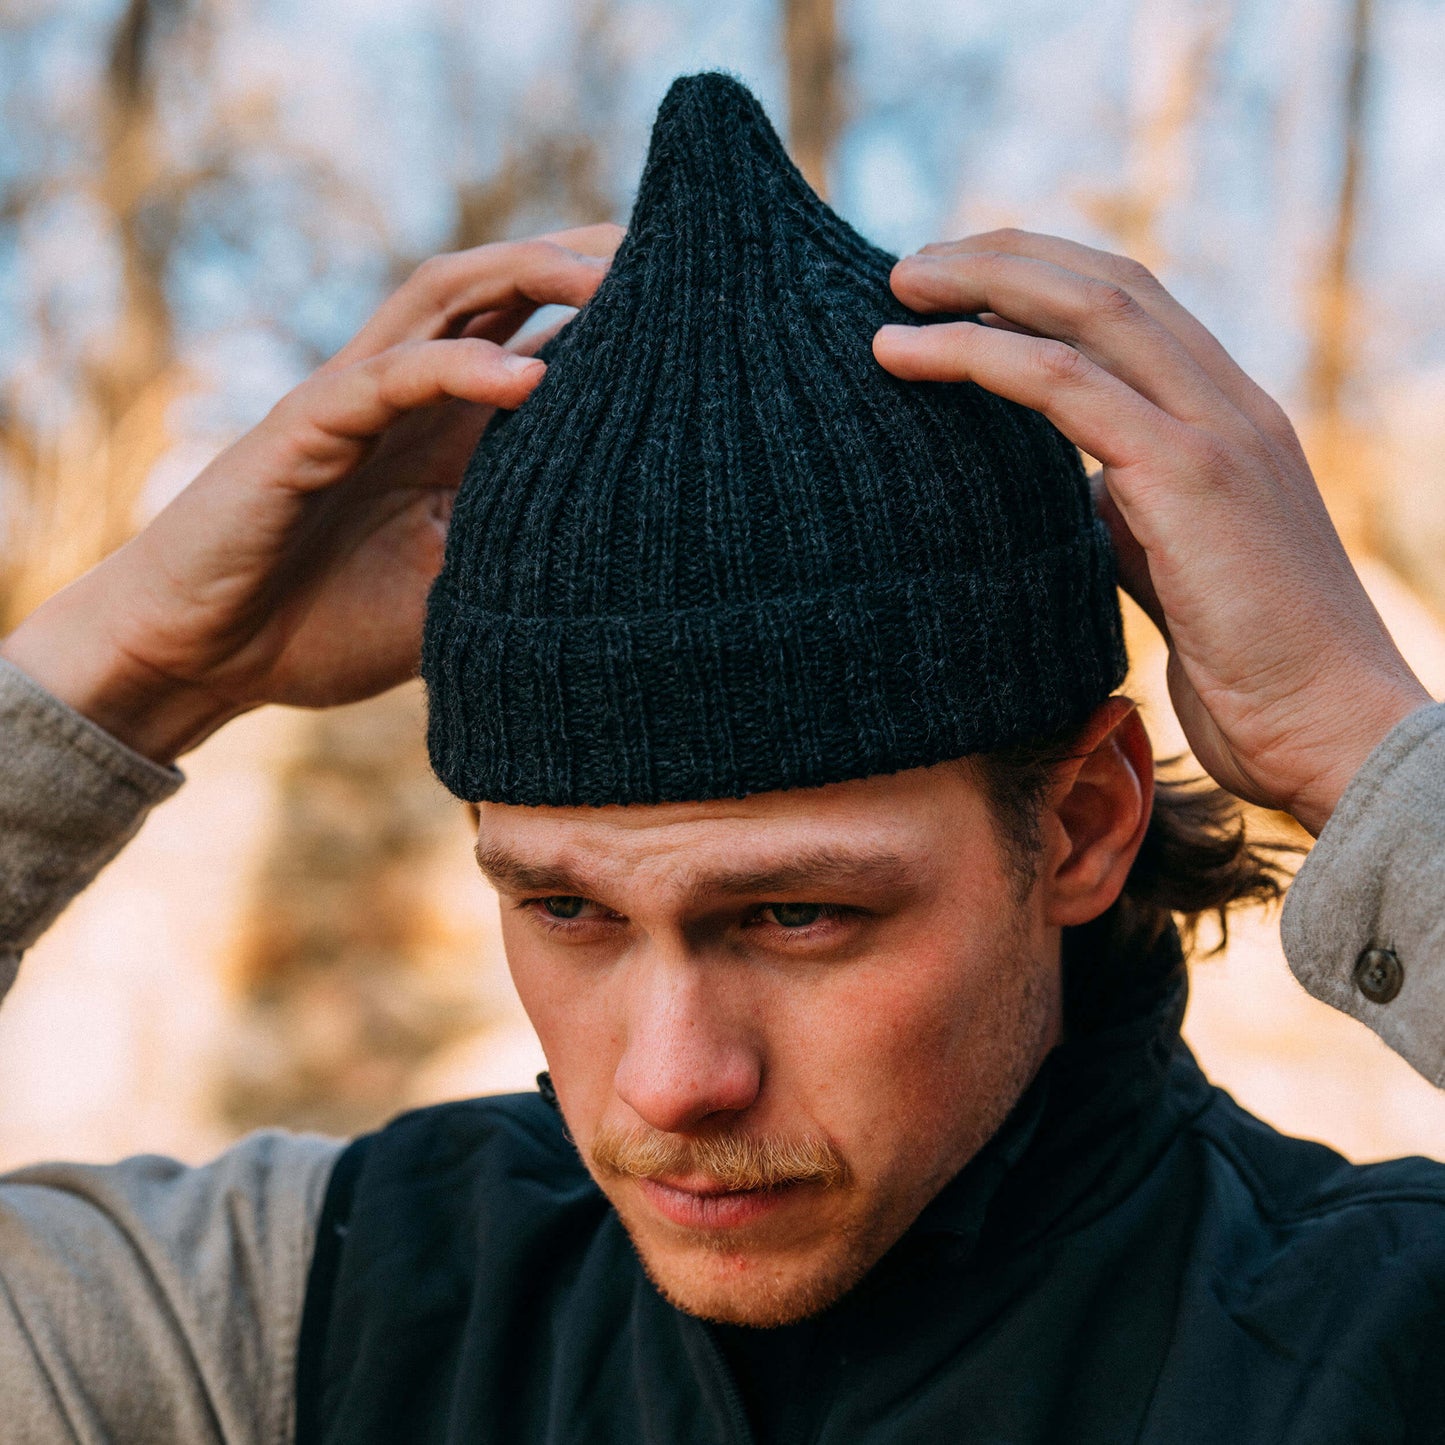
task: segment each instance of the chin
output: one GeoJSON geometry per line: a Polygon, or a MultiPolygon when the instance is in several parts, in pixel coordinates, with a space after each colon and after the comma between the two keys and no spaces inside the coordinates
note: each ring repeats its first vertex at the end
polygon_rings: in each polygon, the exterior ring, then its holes
{"type": "Polygon", "coordinates": [[[716,1323],[769,1328],[795,1323],[826,1310],[856,1285],[884,1250],[857,1252],[846,1233],[807,1250],[785,1251],[710,1240],[656,1242],[629,1226],[629,1232],[646,1274],[659,1293],[679,1311],[716,1323]]]}

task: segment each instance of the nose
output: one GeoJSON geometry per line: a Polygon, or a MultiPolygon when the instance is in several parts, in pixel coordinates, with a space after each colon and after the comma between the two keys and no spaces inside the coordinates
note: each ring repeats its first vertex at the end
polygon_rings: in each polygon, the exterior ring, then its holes
{"type": "Polygon", "coordinates": [[[719,979],[710,975],[710,963],[682,956],[633,959],[635,971],[628,997],[625,1045],[614,1080],[618,1095],[648,1126],[666,1132],[689,1132],[714,1115],[743,1112],[757,1100],[762,1078],[762,1062],[753,1031],[736,1018],[719,979]]]}

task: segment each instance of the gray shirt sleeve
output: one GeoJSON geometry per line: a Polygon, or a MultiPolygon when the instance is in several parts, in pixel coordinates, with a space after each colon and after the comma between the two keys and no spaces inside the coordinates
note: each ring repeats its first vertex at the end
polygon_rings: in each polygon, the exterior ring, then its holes
{"type": "Polygon", "coordinates": [[[201,1169],[152,1155],[105,1166],[45,1164],[0,1177],[0,1434],[9,1445],[48,1445],[61,1441],[279,1445],[293,1438],[296,1352],[307,1273],[327,1178],[338,1147],[333,1141],[268,1132],[251,1136],[201,1169]]]}
{"type": "Polygon", "coordinates": [[[173,794],[183,781],[181,773],[144,758],[59,701],[20,670],[0,658],[0,997],[13,981],[20,956],[138,830],[150,808],[173,794]]]}
{"type": "Polygon", "coordinates": [[[1365,1023],[1432,1083],[1445,1088],[1445,704],[1421,708],[1397,726],[1377,748],[1352,781],[1291,886],[1282,916],[1282,942],[1292,971],[1312,995],[1365,1023]]]}
{"type": "MultiPolygon", "coordinates": [[[[232,1445],[277,1445],[293,1437],[295,1355],[307,1275],[327,1180],[341,1144],[333,1140],[269,1132],[250,1136],[203,1169],[148,1155],[105,1166],[45,1164],[0,1176],[0,1430],[7,1445],[48,1445],[52,1442],[228,1442],[232,1445]]],[[[181,774],[139,757],[0,659],[0,995],[10,986],[22,953],[139,828],[150,808],[180,786],[181,774]]]]}

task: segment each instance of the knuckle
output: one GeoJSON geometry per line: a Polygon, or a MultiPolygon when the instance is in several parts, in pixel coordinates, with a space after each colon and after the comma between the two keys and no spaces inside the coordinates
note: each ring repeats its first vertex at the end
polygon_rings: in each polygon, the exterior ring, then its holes
{"type": "Polygon", "coordinates": [[[266,415],[266,424],[283,433],[292,431],[305,417],[310,399],[308,394],[311,384],[309,379],[280,397],[270,408],[266,415]]]}
{"type": "Polygon", "coordinates": [[[494,365],[503,356],[503,348],[488,339],[477,337],[466,337],[451,343],[448,352],[448,358],[464,358],[467,365],[473,369],[485,365],[494,365]]]}
{"type": "Polygon", "coordinates": [[[441,290],[454,269],[456,262],[455,253],[441,253],[426,258],[415,267],[408,282],[417,289],[427,293],[433,293],[441,290]]]}
{"type": "Polygon", "coordinates": [[[422,361],[429,342],[408,341],[397,344],[359,363],[356,368],[382,399],[391,399],[404,373],[422,361]]]}
{"type": "Polygon", "coordinates": [[[1240,459],[1235,448],[1229,443],[1214,433],[1196,429],[1192,433],[1189,441],[1183,449],[1192,471],[1218,479],[1233,475],[1238,469],[1240,459]]]}
{"type": "Polygon", "coordinates": [[[1084,309],[1088,312],[1116,322],[1135,318],[1139,307],[1132,294],[1122,286],[1114,282],[1102,280],[1090,280],[1084,289],[1084,309]]]}
{"type": "Polygon", "coordinates": [[[515,271],[533,271],[550,269],[562,261],[573,259],[574,253],[555,241],[543,238],[533,238],[508,244],[508,260],[515,271]]]}
{"type": "Polygon", "coordinates": [[[1066,343],[1048,338],[1040,338],[1035,341],[1033,346],[1035,367],[1049,382],[1063,384],[1075,384],[1082,380],[1092,368],[1092,363],[1080,352],[1066,343]]]}
{"type": "Polygon", "coordinates": [[[1293,423],[1283,406],[1267,393],[1262,393],[1260,427],[1269,439],[1288,448],[1303,451],[1293,423]]]}
{"type": "Polygon", "coordinates": [[[1012,226],[994,229],[982,234],[999,250],[1017,250],[1024,244],[1028,234],[1021,228],[1012,226]]]}
{"type": "Polygon", "coordinates": [[[383,377],[393,370],[406,358],[414,354],[419,344],[413,341],[404,341],[395,344],[376,354],[358,362],[355,369],[362,375],[370,379],[377,379],[383,377]]]}
{"type": "Polygon", "coordinates": [[[959,264],[967,267],[970,276],[987,286],[997,285],[1006,280],[1011,268],[1018,266],[1018,257],[1001,250],[988,249],[965,252],[957,257],[959,264]]]}
{"type": "Polygon", "coordinates": [[[383,404],[390,404],[396,392],[402,357],[403,348],[398,347],[360,364],[359,371],[372,395],[383,404]]]}
{"type": "Polygon", "coordinates": [[[1114,278],[1118,284],[1130,291],[1145,289],[1163,289],[1161,284],[1151,270],[1141,262],[1131,257],[1121,256],[1115,258],[1114,278]]]}

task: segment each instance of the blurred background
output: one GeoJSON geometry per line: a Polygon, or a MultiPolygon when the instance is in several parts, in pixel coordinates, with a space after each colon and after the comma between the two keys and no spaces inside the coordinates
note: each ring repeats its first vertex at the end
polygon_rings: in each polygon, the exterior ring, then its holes
{"type": "MultiPolygon", "coordinates": [[[[654,108],[675,74],[712,65],[734,70],[760,93],[805,172],[862,231],[896,251],[1005,223],[1069,235],[1144,259],[1292,414],[1370,591],[1433,693],[1445,693],[1445,10],[1440,0],[950,0],[347,0],[0,0],[0,632],[122,540],[359,326],[381,297],[429,253],[627,214],[654,108]]],[[[0,1017],[0,1164],[159,1150],[198,1160],[262,1123],[355,1133],[417,1102],[529,1085],[542,1060],[504,970],[493,902],[471,863],[464,815],[426,770],[420,693],[409,689],[323,716],[275,710],[241,719],[184,761],[189,783],[29,956],[0,1017]]],[[[1286,973],[1272,916],[1237,925],[1224,952],[1196,963],[1187,1033],[1212,1076],[1268,1120],[1366,1159],[1408,1151],[1445,1156],[1445,1101],[1358,1025],[1310,1001],[1286,973]]],[[[1163,755],[1181,747],[1162,686],[1162,649],[1147,623],[1131,613],[1132,680],[1163,755]]]]}

